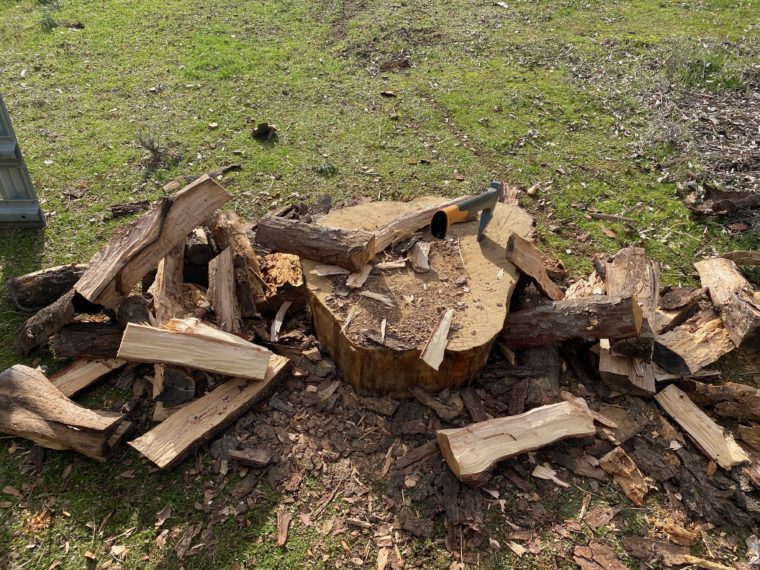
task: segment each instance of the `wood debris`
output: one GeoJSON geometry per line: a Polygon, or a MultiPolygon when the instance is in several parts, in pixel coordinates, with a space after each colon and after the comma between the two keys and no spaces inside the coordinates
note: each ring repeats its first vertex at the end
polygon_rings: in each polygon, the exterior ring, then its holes
{"type": "Polygon", "coordinates": [[[648,491],[648,485],[643,476],[633,461],[623,448],[618,446],[599,459],[599,464],[602,469],[611,475],[618,486],[622,489],[625,494],[635,505],[640,506],[644,505],[644,498],[648,491]]]}
{"type": "Polygon", "coordinates": [[[655,396],[657,402],[697,443],[700,449],[720,466],[726,469],[730,469],[734,466],[750,461],[750,457],[736,443],[731,435],[727,433],[694,404],[684,392],[674,385],[670,385],[655,396]]]}
{"type": "Polygon", "coordinates": [[[534,280],[538,287],[546,296],[555,301],[559,301],[563,299],[565,295],[562,291],[548,276],[540,250],[531,242],[514,233],[508,239],[506,247],[506,259],[512,263],[522,272],[534,280]]]}
{"type": "Polygon", "coordinates": [[[454,309],[447,309],[441,317],[438,325],[422,350],[421,359],[433,369],[438,370],[444,357],[444,352],[448,343],[448,336],[455,312],[454,309]]]}
{"type": "Polygon", "coordinates": [[[593,419],[584,400],[579,398],[570,401],[539,407],[517,416],[497,418],[458,429],[438,430],[437,440],[445,459],[456,476],[464,482],[473,483],[480,481],[493,464],[504,459],[539,448],[568,437],[584,437],[595,433],[593,419]]]}

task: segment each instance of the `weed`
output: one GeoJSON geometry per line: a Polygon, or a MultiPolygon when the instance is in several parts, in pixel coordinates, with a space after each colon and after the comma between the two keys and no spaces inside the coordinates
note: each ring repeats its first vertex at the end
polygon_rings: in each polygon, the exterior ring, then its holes
{"type": "Polygon", "coordinates": [[[336,165],[329,161],[326,161],[321,164],[315,168],[316,173],[320,176],[327,178],[335,177],[338,173],[338,169],[336,165]]]}
{"type": "Polygon", "coordinates": [[[45,11],[41,17],[40,21],[40,25],[43,31],[48,32],[48,33],[59,26],[59,24],[52,15],[49,11],[45,11]]]}
{"type": "Polygon", "coordinates": [[[667,76],[673,81],[688,88],[706,88],[714,91],[729,90],[741,91],[746,89],[747,85],[743,79],[745,66],[739,63],[736,58],[726,46],[715,46],[708,48],[703,46],[679,42],[673,46],[665,61],[664,69],[667,76]]]}

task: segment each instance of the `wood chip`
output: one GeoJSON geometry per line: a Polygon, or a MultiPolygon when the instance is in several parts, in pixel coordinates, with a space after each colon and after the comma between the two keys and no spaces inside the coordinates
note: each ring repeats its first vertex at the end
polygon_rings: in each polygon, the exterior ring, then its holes
{"type": "Polygon", "coordinates": [[[273,342],[277,342],[279,338],[279,332],[282,326],[284,319],[286,313],[292,304],[292,301],[284,301],[278,310],[274,319],[271,326],[270,335],[270,340],[273,342]]]}
{"type": "Polygon", "coordinates": [[[386,307],[391,308],[395,306],[391,298],[385,295],[368,291],[362,291],[358,294],[364,297],[378,301],[385,305],[386,307]]]}
{"type": "Polygon", "coordinates": [[[336,265],[319,265],[313,268],[310,273],[321,277],[337,275],[347,275],[351,273],[350,270],[344,268],[336,265]]]}
{"type": "Polygon", "coordinates": [[[346,286],[349,288],[357,289],[362,287],[368,278],[372,268],[371,264],[366,264],[358,272],[350,274],[346,281],[346,286]]]}
{"type": "Polygon", "coordinates": [[[422,352],[421,357],[423,361],[435,370],[438,370],[444,358],[445,350],[448,343],[448,336],[455,312],[454,309],[447,309],[441,318],[436,329],[428,340],[422,352]]]}

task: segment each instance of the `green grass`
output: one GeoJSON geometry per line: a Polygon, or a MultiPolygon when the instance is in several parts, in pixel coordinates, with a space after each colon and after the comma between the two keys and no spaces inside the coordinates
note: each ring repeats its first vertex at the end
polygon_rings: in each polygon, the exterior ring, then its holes
{"type": "MultiPolygon", "coordinates": [[[[308,0],[112,2],[0,0],[0,35],[3,39],[0,85],[49,223],[45,232],[8,231],[0,239],[0,280],[53,264],[87,260],[125,220],[109,221],[107,208],[114,203],[159,198],[164,181],[240,161],[244,168],[223,181],[234,197],[231,206],[248,218],[293,200],[309,201],[325,191],[338,199],[360,195],[393,200],[431,192],[451,196],[484,189],[492,178],[502,178],[525,189],[539,183],[538,195],[520,200],[537,218],[539,239],[577,276],[590,269],[589,254],[637,243],[663,264],[663,283],[688,282],[694,259],[708,253],[759,246],[757,231],[731,237],[718,224],[695,221],[683,206],[673,182],[662,181],[652,165],[675,151],[664,142],[637,156],[636,143],[652,124],[653,116],[638,94],[663,82],[678,88],[749,90],[744,71],[758,60],[760,8],[754,2],[717,0],[688,3],[677,1],[513,0],[505,10],[491,2],[316,2],[308,0]],[[585,214],[590,209],[634,218],[633,230],[614,223],[604,223],[617,237],[609,237],[585,214]],[[278,125],[278,141],[261,144],[250,132],[262,120],[278,125]],[[151,136],[170,155],[149,170],[150,153],[137,142],[151,136]],[[381,71],[382,63],[405,54],[412,63],[409,69],[381,71]],[[71,201],[64,192],[72,187],[87,190],[83,198],[71,201]],[[395,99],[379,95],[394,90],[395,99]]],[[[29,567],[45,567],[60,557],[64,568],[82,568],[84,550],[98,550],[104,538],[136,528],[124,541],[131,550],[124,567],[179,567],[169,548],[162,553],[153,548],[155,512],[169,502],[179,515],[167,525],[206,520],[194,507],[208,482],[190,475],[192,460],[170,473],[151,473],[128,451],[104,467],[68,454],[51,452],[26,509],[0,509],[0,551],[15,550],[29,567]],[[25,532],[23,518],[47,505],[53,512],[53,524],[41,534],[25,532]],[[86,524],[101,521],[114,510],[99,537],[86,524]],[[68,464],[74,465],[65,489],[60,477],[68,464]],[[120,479],[117,475],[132,468],[136,479],[120,479]],[[61,554],[68,540],[70,556],[61,554]]],[[[336,545],[308,532],[296,532],[286,552],[259,538],[273,532],[273,498],[246,516],[250,526],[229,522],[214,531],[219,543],[209,549],[217,568],[255,559],[257,568],[312,565],[305,551],[319,543],[333,557],[336,545]]],[[[0,306],[0,365],[20,362],[10,349],[22,317],[5,301],[0,306]]],[[[0,481],[21,488],[31,482],[18,455],[8,455],[10,440],[4,440],[0,453],[0,481]]],[[[41,353],[21,360],[59,366],[41,353]]],[[[423,548],[422,555],[436,561],[441,545],[423,548]]],[[[187,568],[203,566],[199,556],[184,562],[187,568]]]]}

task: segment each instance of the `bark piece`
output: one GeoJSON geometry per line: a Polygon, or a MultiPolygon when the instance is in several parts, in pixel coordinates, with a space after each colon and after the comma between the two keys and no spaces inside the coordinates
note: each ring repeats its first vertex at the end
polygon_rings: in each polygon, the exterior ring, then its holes
{"type": "Polygon", "coordinates": [[[698,289],[692,288],[670,288],[660,299],[659,304],[660,308],[668,311],[672,311],[683,308],[692,304],[702,298],[707,292],[707,288],[702,288],[698,289]]]}
{"type": "Polygon", "coordinates": [[[626,496],[637,506],[643,506],[645,497],[648,491],[648,486],[643,476],[634,462],[622,447],[618,446],[599,459],[599,464],[602,469],[613,476],[614,481],[623,491],[626,496]]]}
{"type": "Polygon", "coordinates": [[[51,383],[65,396],[70,398],[85,389],[91,386],[103,377],[125,365],[126,361],[117,359],[93,360],[82,359],[76,361],[66,368],[50,377],[51,383]]]}
{"type": "Polygon", "coordinates": [[[257,305],[264,301],[265,295],[259,262],[243,225],[238,215],[233,211],[223,211],[216,214],[209,224],[218,248],[231,248],[235,273],[236,291],[242,317],[251,318],[258,315],[257,305]]]}
{"type": "Polygon", "coordinates": [[[271,452],[265,449],[257,448],[246,448],[239,450],[229,450],[229,457],[234,460],[243,465],[260,468],[268,465],[271,461],[271,452]]]}
{"type": "Polygon", "coordinates": [[[565,295],[562,291],[549,277],[546,270],[543,259],[543,255],[533,242],[528,241],[516,234],[512,234],[507,241],[506,250],[506,256],[507,260],[514,264],[520,271],[530,277],[544,294],[554,301],[559,301],[563,299],[565,295]]]}
{"type": "MultiPolygon", "coordinates": [[[[422,344],[415,346],[408,342],[394,342],[403,338],[398,327],[407,317],[412,306],[402,300],[399,283],[410,276],[415,279],[430,279],[431,273],[423,274],[395,271],[382,273],[380,286],[371,291],[361,290],[360,295],[384,295],[380,299],[387,304],[388,310],[371,301],[361,303],[383,311],[381,318],[387,318],[386,338],[383,344],[377,331],[369,332],[379,343],[349,338],[350,328],[343,329],[346,314],[338,310],[328,297],[333,294],[333,279],[309,273],[319,263],[302,259],[307,294],[318,338],[329,353],[346,379],[364,395],[405,394],[408,388],[418,386],[435,393],[474,377],[483,366],[503,325],[510,299],[518,278],[517,271],[506,259],[504,245],[510,233],[529,234],[533,220],[523,211],[497,203],[492,220],[486,229],[486,240],[477,242],[478,221],[459,223],[449,228],[451,238],[458,241],[465,272],[472,278],[468,280],[470,292],[464,293],[465,308],[457,309],[456,323],[464,325],[449,339],[440,368],[436,371],[420,359],[422,344]],[[502,279],[497,277],[503,268],[502,279]],[[480,308],[473,302],[479,300],[480,308]]],[[[442,198],[424,197],[410,202],[385,202],[369,203],[332,211],[319,221],[327,226],[376,231],[392,222],[432,205],[440,206],[442,198]]],[[[433,239],[425,228],[422,239],[428,241],[433,239]]],[[[430,331],[436,326],[436,322],[423,323],[430,331]]],[[[432,271],[436,271],[436,255],[431,258],[432,271]]]]}
{"type": "Polygon", "coordinates": [[[473,422],[479,422],[486,421],[488,417],[480,397],[475,389],[471,387],[466,387],[459,391],[464,404],[468,411],[473,422]]]}
{"type": "Polygon", "coordinates": [[[161,468],[168,468],[177,464],[194,448],[209,440],[268,395],[286,374],[291,364],[286,357],[272,356],[264,381],[260,382],[253,382],[240,378],[235,378],[224,383],[208,394],[189,404],[173,414],[162,423],[129,444],[144,456],[161,468]]]}
{"type": "Polygon", "coordinates": [[[284,547],[287,543],[289,527],[292,520],[292,515],[286,511],[281,511],[277,513],[277,543],[278,547],[284,547]]]}
{"type": "Polygon", "coordinates": [[[116,358],[123,331],[115,324],[108,322],[76,322],[64,326],[51,340],[51,346],[57,358],[62,359],[68,358],[73,359],[83,358],[96,359],[105,359],[116,358]]]}
{"type": "Polygon", "coordinates": [[[691,374],[695,374],[705,367],[710,365],[735,348],[722,320],[712,308],[699,313],[678,327],[659,336],[657,342],[682,357],[691,374]]]}
{"type": "Polygon", "coordinates": [[[404,470],[409,467],[427,459],[435,455],[439,452],[439,447],[436,440],[431,440],[411,450],[396,460],[395,467],[400,470],[404,470]]]}
{"type": "Polygon", "coordinates": [[[36,311],[53,303],[72,288],[87,268],[87,264],[67,264],[37,271],[7,280],[7,291],[10,298],[21,311],[36,311]]]}
{"type": "Polygon", "coordinates": [[[125,328],[130,321],[137,324],[149,324],[151,321],[149,314],[149,301],[141,295],[130,295],[120,303],[116,312],[116,320],[121,328],[125,328]]]}
{"type": "Polygon", "coordinates": [[[531,347],[548,346],[573,338],[621,338],[639,334],[642,322],[642,311],[635,298],[631,297],[622,299],[616,297],[593,296],[584,298],[566,299],[532,308],[509,313],[506,319],[502,338],[511,350],[520,350],[531,347]]]}
{"type": "Polygon", "coordinates": [[[435,330],[427,342],[421,353],[421,359],[433,369],[438,370],[443,360],[446,347],[448,344],[448,336],[455,312],[454,309],[447,309],[441,318],[435,330]]]}
{"type": "Polygon", "coordinates": [[[25,356],[34,348],[43,346],[47,343],[50,336],[54,334],[73,319],[75,315],[74,300],[76,293],[73,288],[57,300],[28,319],[22,326],[18,333],[14,348],[19,355],[25,356]]]}
{"type": "Polygon", "coordinates": [[[351,288],[357,289],[362,287],[368,278],[372,268],[371,264],[367,264],[358,271],[350,274],[346,281],[346,287],[351,288]]]}
{"type": "MultiPolygon", "coordinates": [[[[314,267],[311,271],[312,274],[322,277],[336,275],[347,275],[351,273],[348,269],[335,265],[327,265],[324,264],[314,267]]],[[[405,263],[403,261],[402,268],[405,263]]]]}
{"type": "Polygon", "coordinates": [[[750,461],[749,457],[736,443],[731,435],[724,433],[723,429],[693,403],[685,393],[675,385],[671,385],[658,393],[655,398],[660,405],[694,440],[703,452],[720,466],[728,470],[735,465],[750,461]]]}
{"type": "Polygon", "coordinates": [[[241,318],[236,294],[234,264],[231,248],[226,248],[209,263],[209,280],[208,299],[215,313],[218,326],[223,330],[235,334],[241,334],[241,318]]]}
{"type": "Polygon", "coordinates": [[[259,221],[256,231],[256,241],[262,246],[274,251],[293,254],[326,264],[337,265],[355,272],[359,271],[374,257],[376,250],[375,236],[371,233],[363,230],[350,230],[311,224],[268,215],[259,221]]]}
{"type": "Polygon", "coordinates": [[[452,471],[461,481],[472,484],[482,482],[489,469],[497,462],[525,452],[534,450],[569,437],[584,437],[595,434],[594,419],[584,400],[577,398],[572,400],[536,408],[517,416],[502,417],[470,425],[464,428],[441,430],[437,431],[437,440],[443,455],[452,471]]]}
{"type": "Polygon", "coordinates": [[[409,390],[419,402],[433,410],[442,420],[449,422],[460,416],[464,408],[464,404],[462,398],[456,393],[452,394],[445,402],[431,395],[419,388],[413,388],[409,390]]]}
{"type": "Polygon", "coordinates": [[[88,269],[75,286],[76,290],[89,301],[115,309],[123,297],[129,293],[142,277],[154,268],[160,260],[179,244],[183,243],[188,233],[203,222],[231,197],[220,185],[205,175],[183,189],[171,198],[163,198],[147,213],[118,233],[91,259],[88,269]]]}
{"type": "Polygon", "coordinates": [[[22,365],[15,365],[0,374],[0,431],[31,440],[43,447],[61,450],[73,450],[99,461],[105,461],[109,451],[108,440],[125,416],[115,412],[88,410],[77,405],[66,397],[39,371],[22,365]]]}
{"type": "Polygon", "coordinates": [[[751,386],[730,382],[724,382],[720,384],[708,384],[692,380],[684,380],[677,383],[680,387],[696,405],[711,407],[716,415],[739,420],[760,421],[760,390],[751,386]]]}
{"type": "Polygon", "coordinates": [[[627,566],[618,560],[613,549],[611,547],[592,540],[588,546],[579,545],[574,547],[573,554],[573,559],[579,566],[583,570],[627,570],[627,566]]]}
{"type": "Polygon", "coordinates": [[[739,266],[760,266],[760,250],[738,250],[724,254],[723,257],[732,261],[739,266]]]}
{"type": "Polygon", "coordinates": [[[251,379],[264,379],[272,352],[241,339],[243,344],[218,336],[214,337],[205,333],[179,332],[154,328],[130,323],[125,331],[118,354],[119,358],[132,361],[180,365],[225,375],[251,379]]]}
{"type": "Polygon", "coordinates": [[[422,273],[426,272],[430,270],[429,259],[429,255],[432,243],[430,242],[417,241],[412,247],[408,254],[408,258],[414,271],[422,273]]]}
{"type": "Polygon", "coordinates": [[[714,305],[719,310],[724,324],[732,340],[737,347],[750,347],[760,345],[760,306],[754,295],[753,288],[738,270],[735,263],[723,258],[713,258],[698,262],[694,264],[699,274],[702,285],[707,288],[714,305]]]}
{"type": "MultiPolygon", "coordinates": [[[[198,266],[206,266],[217,253],[209,239],[206,228],[198,226],[187,236],[183,250],[183,256],[184,260],[198,266]]],[[[211,223],[213,226],[215,220],[223,213],[219,211],[212,219],[211,223]]],[[[219,246],[223,248],[228,246],[226,246],[219,246]]]]}
{"type": "Polygon", "coordinates": [[[428,200],[429,203],[408,210],[374,230],[376,241],[376,254],[393,245],[400,243],[422,228],[430,224],[433,214],[438,210],[463,200],[466,196],[461,196],[453,200],[435,199],[428,200]]]}

